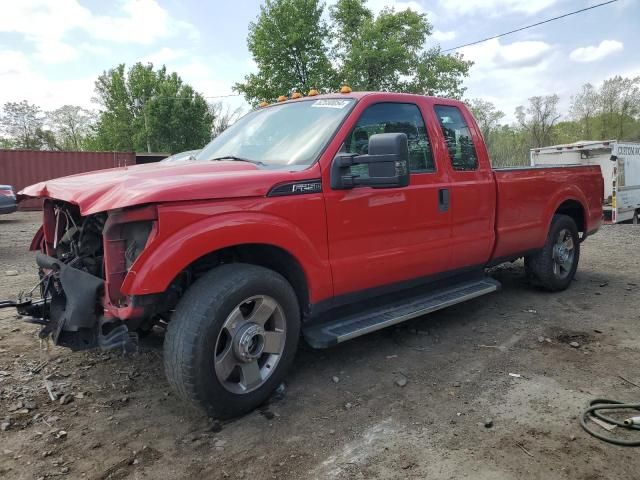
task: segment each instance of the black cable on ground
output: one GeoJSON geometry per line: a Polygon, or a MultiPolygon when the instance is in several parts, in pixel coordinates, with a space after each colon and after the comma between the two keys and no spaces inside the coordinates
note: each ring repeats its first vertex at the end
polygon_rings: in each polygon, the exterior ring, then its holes
{"type": "Polygon", "coordinates": [[[599,412],[601,410],[619,410],[623,409],[640,411],[640,403],[625,403],[613,400],[605,399],[594,399],[589,404],[589,408],[584,411],[580,418],[580,423],[583,429],[593,436],[599,439],[612,444],[622,446],[640,446],[640,440],[624,440],[607,436],[590,428],[586,423],[591,415],[607,423],[629,430],[640,430],[640,423],[633,421],[637,419],[629,419],[622,421],[606,416],[599,412]]]}

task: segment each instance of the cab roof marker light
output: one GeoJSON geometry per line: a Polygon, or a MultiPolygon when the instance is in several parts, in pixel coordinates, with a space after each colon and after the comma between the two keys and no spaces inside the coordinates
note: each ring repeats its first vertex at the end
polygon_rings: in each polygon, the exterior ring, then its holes
{"type": "Polygon", "coordinates": [[[352,90],[348,85],[344,84],[340,89],[340,93],[344,94],[348,94],[352,92],[352,90]]]}
{"type": "Polygon", "coordinates": [[[307,95],[310,96],[317,96],[319,93],[316,87],[314,85],[309,91],[307,95]]]}
{"type": "Polygon", "coordinates": [[[278,102],[283,102],[287,100],[287,97],[284,95],[280,95],[277,99],[278,102]]]}

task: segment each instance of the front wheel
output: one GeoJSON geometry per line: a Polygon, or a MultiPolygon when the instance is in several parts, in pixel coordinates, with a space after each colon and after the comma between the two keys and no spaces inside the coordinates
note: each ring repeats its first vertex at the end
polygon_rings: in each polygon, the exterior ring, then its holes
{"type": "Polygon", "coordinates": [[[290,284],[278,273],[258,266],[243,264],[227,264],[214,269],[196,281],[180,301],[167,329],[164,348],[164,362],[167,379],[180,396],[201,406],[214,418],[230,418],[249,412],[264,402],[282,381],[294,358],[300,331],[300,311],[296,296],[290,284]]]}
{"type": "Polygon", "coordinates": [[[530,283],[549,291],[560,291],[566,289],[574,278],[578,265],[580,253],[580,239],[575,221],[567,215],[556,214],[553,218],[545,245],[542,249],[535,254],[525,258],[525,266],[530,283]]]}

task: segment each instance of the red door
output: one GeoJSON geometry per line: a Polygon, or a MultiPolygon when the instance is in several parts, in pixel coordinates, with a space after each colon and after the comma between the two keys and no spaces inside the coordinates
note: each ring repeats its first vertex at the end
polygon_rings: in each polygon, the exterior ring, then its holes
{"type": "Polygon", "coordinates": [[[368,187],[358,187],[348,190],[332,190],[329,185],[328,166],[324,168],[324,188],[328,226],[329,254],[334,284],[334,296],[427,276],[447,269],[450,258],[450,211],[440,207],[441,191],[450,187],[447,171],[438,165],[432,152],[430,138],[434,132],[428,132],[425,126],[423,111],[417,104],[394,102],[373,103],[363,100],[357,109],[360,113],[354,126],[342,141],[342,150],[353,153],[367,153],[369,136],[379,133],[401,132],[407,135],[409,144],[410,184],[402,188],[375,189],[368,187]]]}
{"type": "Polygon", "coordinates": [[[438,156],[449,171],[451,183],[450,195],[451,215],[451,260],[449,266],[452,270],[485,265],[490,258],[495,238],[494,225],[496,200],[495,181],[483,143],[473,121],[457,105],[435,104],[433,108],[436,123],[441,127],[437,134],[439,144],[435,151],[442,150],[442,154],[438,156]]]}

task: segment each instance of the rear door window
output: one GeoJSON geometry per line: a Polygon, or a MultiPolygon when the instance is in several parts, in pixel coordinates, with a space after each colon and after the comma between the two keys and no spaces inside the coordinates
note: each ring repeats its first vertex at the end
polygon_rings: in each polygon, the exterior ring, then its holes
{"type": "Polygon", "coordinates": [[[478,169],[478,160],[476,150],[472,138],[470,130],[459,108],[454,106],[436,105],[434,109],[442,131],[450,160],[454,170],[463,171],[472,171],[478,169]]]}

